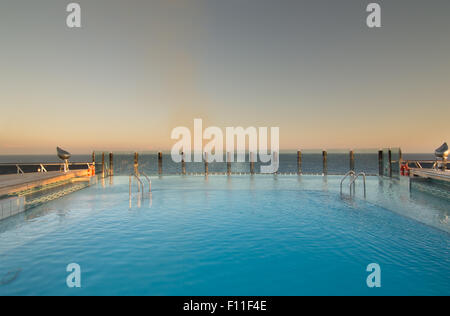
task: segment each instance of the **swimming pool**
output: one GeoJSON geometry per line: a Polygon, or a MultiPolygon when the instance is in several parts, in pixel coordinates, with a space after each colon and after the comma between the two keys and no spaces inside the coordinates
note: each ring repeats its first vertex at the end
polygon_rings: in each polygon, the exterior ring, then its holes
{"type": "Polygon", "coordinates": [[[85,189],[0,222],[0,295],[284,295],[450,295],[450,274],[448,201],[433,204],[411,196],[408,183],[369,177],[367,185],[368,199],[362,199],[361,187],[357,188],[357,199],[341,198],[339,191],[339,177],[291,176],[233,176],[193,177],[170,176],[161,178],[152,178],[153,190],[151,197],[146,193],[141,200],[135,191],[130,204],[127,177],[115,177],[85,189]],[[82,274],[82,287],[77,289],[66,287],[66,266],[71,263],[80,264],[82,274]],[[366,266],[375,262],[381,266],[382,288],[368,288],[366,266]]]}

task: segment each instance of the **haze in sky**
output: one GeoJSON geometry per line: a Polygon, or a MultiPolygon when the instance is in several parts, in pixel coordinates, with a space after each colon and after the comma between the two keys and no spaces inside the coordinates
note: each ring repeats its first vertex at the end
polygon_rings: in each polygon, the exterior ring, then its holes
{"type": "Polygon", "coordinates": [[[350,0],[310,0],[175,0],[129,1],[115,0],[77,1],[81,6],[82,29],[69,29],[66,25],[66,7],[69,1],[51,0],[5,0],[0,3],[0,154],[52,153],[58,144],[75,153],[85,153],[95,150],[167,150],[176,142],[170,139],[171,130],[179,125],[193,128],[193,118],[202,118],[205,126],[255,126],[280,127],[280,144],[282,149],[329,148],[359,148],[402,147],[405,152],[431,152],[444,141],[449,141],[450,91],[450,2],[446,0],[423,1],[415,0],[378,1],[382,9],[382,28],[372,30],[366,26],[366,7],[372,1],[350,0]]]}

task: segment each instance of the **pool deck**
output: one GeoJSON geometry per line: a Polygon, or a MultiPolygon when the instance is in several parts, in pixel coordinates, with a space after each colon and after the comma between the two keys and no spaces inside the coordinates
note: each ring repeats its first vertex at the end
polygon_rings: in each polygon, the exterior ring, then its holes
{"type": "Polygon", "coordinates": [[[442,171],[441,170],[429,169],[414,168],[410,170],[410,173],[411,177],[417,177],[431,179],[442,181],[450,182],[450,170],[442,171]]]}
{"type": "Polygon", "coordinates": [[[12,195],[19,192],[46,185],[75,178],[88,176],[88,170],[75,170],[73,171],[69,171],[65,173],[57,171],[52,172],[38,173],[15,174],[13,175],[0,175],[0,197],[7,195],[12,195]]]}

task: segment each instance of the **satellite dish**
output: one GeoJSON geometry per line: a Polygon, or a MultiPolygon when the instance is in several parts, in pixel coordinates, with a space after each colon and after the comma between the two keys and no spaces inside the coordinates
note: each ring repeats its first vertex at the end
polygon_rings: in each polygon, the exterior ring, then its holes
{"type": "Polygon", "coordinates": [[[448,143],[444,143],[444,144],[435,150],[435,156],[441,158],[448,157],[449,152],[449,148],[447,144],[448,143]]]}
{"type": "Polygon", "coordinates": [[[70,153],[64,150],[59,147],[57,147],[57,154],[60,159],[65,160],[66,160],[70,159],[71,155],[70,153]]]}
{"type": "Polygon", "coordinates": [[[60,159],[64,160],[64,170],[65,174],[69,169],[69,166],[68,159],[70,159],[71,155],[70,153],[64,150],[59,147],[57,147],[57,154],[60,159]]]}

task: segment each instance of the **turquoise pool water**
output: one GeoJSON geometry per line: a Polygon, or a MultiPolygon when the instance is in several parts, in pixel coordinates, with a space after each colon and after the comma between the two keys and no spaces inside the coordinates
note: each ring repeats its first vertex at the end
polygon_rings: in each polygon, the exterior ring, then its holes
{"type": "Polygon", "coordinates": [[[135,186],[130,208],[127,177],[118,177],[99,184],[0,222],[0,295],[297,295],[450,295],[450,274],[448,201],[430,203],[412,196],[407,183],[378,180],[377,176],[368,179],[368,200],[362,199],[361,187],[357,187],[357,199],[339,196],[339,177],[255,176],[215,177],[174,177],[153,178],[153,194],[139,199],[135,186]],[[68,288],[66,284],[66,266],[74,262],[81,266],[81,289],[68,288]],[[381,288],[371,289],[366,286],[366,266],[377,262],[381,268],[381,288]]]}

